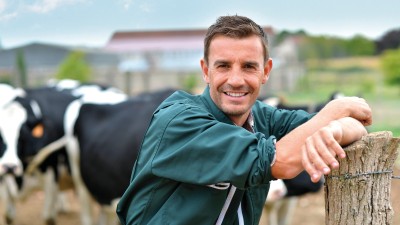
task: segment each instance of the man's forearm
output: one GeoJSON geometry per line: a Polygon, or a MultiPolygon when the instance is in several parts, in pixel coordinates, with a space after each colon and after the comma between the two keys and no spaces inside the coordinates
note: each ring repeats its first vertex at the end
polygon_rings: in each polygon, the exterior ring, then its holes
{"type": "Polygon", "coordinates": [[[283,137],[277,142],[276,147],[276,161],[272,168],[272,173],[275,178],[285,179],[294,177],[304,170],[302,163],[302,157],[301,148],[304,144],[307,138],[323,127],[328,125],[334,118],[323,114],[317,114],[307,122],[301,125],[283,137]]]}

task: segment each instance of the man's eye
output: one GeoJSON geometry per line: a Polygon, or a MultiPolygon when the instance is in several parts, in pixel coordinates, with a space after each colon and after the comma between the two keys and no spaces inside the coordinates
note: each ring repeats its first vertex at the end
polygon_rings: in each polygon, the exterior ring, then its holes
{"type": "Polygon", "coordinates": [[[249,69],[255,69],[255,66],[248,64],[250,65],[245,65],[244,68],[249,69]]]}
{"type": "Polygon", "coordinates": [[[218,65],[217,68],[222,69],[230,68],[229,67],[229,66],[225,64],[220,64],[222,65],[218,65]]]}

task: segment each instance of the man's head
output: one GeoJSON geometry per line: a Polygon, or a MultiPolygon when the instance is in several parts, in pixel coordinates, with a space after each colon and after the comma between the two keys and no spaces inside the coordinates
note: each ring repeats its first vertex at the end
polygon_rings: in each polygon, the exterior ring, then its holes
{"type": "Polygon", "coordinates": [[[261,27],[248,18],[239,16],[227,16],[219,18],[215,24],[210,27],[205,40],[205,53],[204,58],[200,61],[204,79],[210,88],[210,94],[212,99],[219,108],[236,124],[242,125],[249,115],[251,108],[258,96],[261,86],[267,81],[269,73],[272,67],[272,61],[268,55],[266,37],[261,27]]]}
{"type": "Polygon", "coordinates": [[[264,31],[260,26],[250,19],[246,17],[236,15],[234,16],[223,16],[219,17],[215,23],[209,27],[204,40],[204,59],[206,62],[208,61],[210,44],[214,37],[221,35],[228,37],[234,38],[238,38],[238,39],[246,37],[253,35],[259,36],[261,41],[264,48],[264,57],[265,63],[269,59],[269,55],[268,42],[267,36],[264,31]]]}

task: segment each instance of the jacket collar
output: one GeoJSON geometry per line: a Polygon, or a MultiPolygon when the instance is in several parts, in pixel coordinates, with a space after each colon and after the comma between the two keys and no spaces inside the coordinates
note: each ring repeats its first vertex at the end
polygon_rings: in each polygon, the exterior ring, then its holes
{"type": "Polygon", "coordinates": [[[211,113],[218,121],[234,125],[234,123],[219,109],[212,99],[210,95],[210,89],[208,85],[207,86],[203,92],[203,93],[201,96],[202,101],[204,102],[206,106],[210,111],[211,113]]]}
{"type": "MultiPolygon", "coordinates": [[[[201,99],[205,102],[206,106],[210,111],[213,115],[218,121],[234,125],[234,124],[226,115],[226,114],[221,111],[217,106],[212,99],[210,95],[210,89],[208,85],[207,86],[201,95],[201,99]]],[[[254,126],[253,113],[251,112],[246,122],[246,124],[247,122],[252,129],[254,126]]]]}

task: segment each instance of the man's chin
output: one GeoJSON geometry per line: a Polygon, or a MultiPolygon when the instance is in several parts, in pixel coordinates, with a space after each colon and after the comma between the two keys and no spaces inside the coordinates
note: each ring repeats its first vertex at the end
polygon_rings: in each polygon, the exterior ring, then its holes
{"type": "Polygon", "coordinates": [[[227,106],[229,107],[224,107],[223,109],[224,113],[230,116],[240,116],[244,115],[248,111],[247,108],[243,107],[235,106],[227,106]]]}

